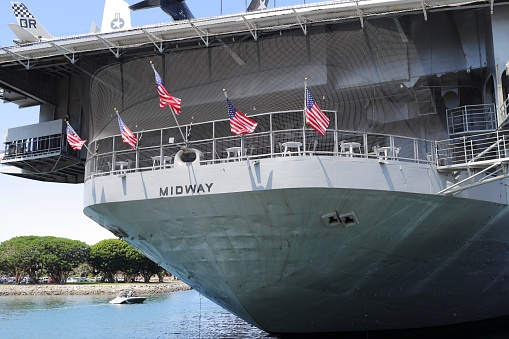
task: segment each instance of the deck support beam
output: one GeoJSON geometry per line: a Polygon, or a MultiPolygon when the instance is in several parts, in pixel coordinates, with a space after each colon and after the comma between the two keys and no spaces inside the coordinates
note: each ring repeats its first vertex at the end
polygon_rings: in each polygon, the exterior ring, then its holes
{"type": "Polygon", "coordinates": [[[30,59],[26,58],[19,54],[13,52],[8,49],[9,48],[2,47],[1,49],[11,56],[14,59],[28,70],[30,69],[30,59]],[[26,63],[23,62],[23,59],[26,59],[26,63]]]}
{"type": "Polygon", "coordinates": [[[163,53],[165,49],[164,50],[163,44],[163,40],[159,38],[153,34],[148,31],[147,29],[143,28],[143,31],[148,37],[152,43],[158,50],[161,54],[163,53]]]}
{"type": "Polygon", "coordinates": [[[245,23],[249,30],[255,41],[257,41],[258,37],[258,34],[256,26],[252,24],[248,21],[244,15],[242,17],[245,23]]]}
{"type": "Polygon", "coordinates": [[[299,14],[297,12],[293,7],[292,9],[297,19],[298,23],[303,31],[305,36],[307,35],[307,30],[306,19],[304,18],[299,14]]]}
{"type": "Polygon", "coordinates": [[[209,47],[209,37],[208,32],[203,31],[190,21],[189,23],[193,28],[196,32],[200,38],[204,43],[206,47],[209,47]]]}
{"type": "Polygon", "coordinates": [[[112,52],[112,53],[118,60],[120,56],[120,50],[121,50],[120,46],[115,45],[98,35],[95,36],[112,52]],[[116,48],[116,51],[113,50],[116,48]]]}

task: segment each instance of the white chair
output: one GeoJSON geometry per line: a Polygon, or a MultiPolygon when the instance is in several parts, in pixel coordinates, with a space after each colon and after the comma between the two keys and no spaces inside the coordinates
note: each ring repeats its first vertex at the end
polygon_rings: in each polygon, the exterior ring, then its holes
{"type": "Polygon", "coordinates": [[[159,168],[164,167],[162,168],[166,168],[167,165],[171,165],[171,161],[173,156],[154,156],[152,157],[153,163],[153,167],[152,169],[154,170],[159,167],[159,168]]]}
{"type": "Polygon", "coordinates": [[[375,151],[379,159],[384,160],[391,159],[395,159],[397,158],[400,151],[401,147],[393,147],[387,146],[385,147],[377,147],[375,151]]]}
{"type": "Polygon", "coordinates": [[[281,144],[283,148],[283,156],[290,156],[294,153],[298,153],[296,154],[299,155],[301,154],[301,149],[302,143],[297,141],[289,141],[281,144]]]}
{"type": "MultiPolygon", "coordinates": [[[[242,148],[240,147],[230,147],[226,149],[227,155],[227,160],[235,160],[240,161],[242,156],[242,148]]],[[[244,155],[246,151],[246,149],[245,148],[244,151],[244,155]]]]}
{"type": "Polygon", "coordinates": [[[347,142],[343,140],[339,143],[341,150],[340,154],[346,155],[352,157],[356,152],[357,149],[359,154],[361,153],[361,144],[358,142],[347,142]]]}
{"type": "Polygon", "coordinates": [[[369,153],[369,155],[375,155],[377,158],[380,154],[379,153],[379,145],[376,145],[372,147],[372,152],[369,153]]]}
{"type": "Polygon", "coordinates": [[[309,147],[308,152],[311,154],[309,155],[313,155],[315,154],[318,142],[319,141],[315,139],[311,141],[313,142],[309,144],[309,147]]]}
{"type": "Polygon", "coordinates": [[[342,140],[339,142],[340,150],[339,154],[342,155],[346,155],[346,149],[345,145],[346,141],[344,140],[342,140]]]}
{"type": "Polygon", "coordinates": [[[395,147],[394,150],[394,158],[397,159],[400,151],[401,147],[395,147]]]}

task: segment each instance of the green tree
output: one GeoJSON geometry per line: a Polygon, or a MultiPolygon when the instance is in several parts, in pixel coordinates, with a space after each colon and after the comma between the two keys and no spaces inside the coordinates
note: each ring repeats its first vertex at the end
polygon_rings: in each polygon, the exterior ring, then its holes
{"type": "Polygon", "coordinates": [[[166,277],[171,278],[172,276],[172,274],[164,269],[158,266],[159,268],[159,270],[156,274],[160,283],[164,282],[164,278],[166,277]]]}
{"type": "Polygon", "coordinates": [[[80,264],[88,260],[90,249],[88,245],[80,241],[54,237],[24,236],[19,236],[6,241],[0,244],[0,266],[2,270],[15,277],[18,285],[24,276],[29,276],[34,284],[38,282],[38,275],[44,271],[58,283],[65,283],[69,272],[80,264]]]}
{"type": "Polygon", "coordinates": [[[27,275],[36,281],[38,271],[42,269],[41,256],[41,251],[39,243],[39,237],[33,236],[19,236],[3,242],[0,245],[0,266],[2,270],[15,277],[16,284],[20,283],[23,277],[27,275]]]}
{"type": "Polygon", "coordinates": [[[92,266],[88,261],[87,262],[80,264],[78,267],[74,268],[72,272],[70,273],[81,277],[92,277],[93,272],[94,270],[92,266]]]}
{"type": "Polygon", "coordinates": [[[153,261],[147,257],[143,257],[145,258],[139,263],[139,273],[143,276],[144,280],[144,282],[150,282],[150,278],[154,275],[157,275],[158,277],[159,282],[163,282],[163,278],[166,274],[166,271],[153,261]]]}
{"type": "Polygon", "coordinates": [[[124,281],[129,282],[133,280],[135,275],[139,273],[143,275],[145,282],[149,282],[152,275],[159,273],[162,269],[155,263],[133,247],[123,240],[113,239],[107,239],[99,242],[91,247],[90,264],[98,271],[104,274],[103,280],[115,281],[115,274],[121,272],[124,276],[124,281]]]}
{"type": "Polygon", "coordinates": [[[41,260],[47,273],[54,281],[54,282],[63,284],[66,283],[68,277],[71,272],[80,265],[88,261],[90,253],[90,247],[85,243],[80,241],[54,237],[43,237],[40,242],[42,253],[41,260]]]}
{"type": "Polygon", "coordinates": [[[124,241],[116,239],[107,239],[101,241],[90,247],[91,249],[89,262],[93,266],[95,270],[103,274],[103,281],[107,280],[112,282],[116,281],[115,276],[116,272],[123,271],[127,267],[126,262],[126,246],[131,246],[124,241]]]}

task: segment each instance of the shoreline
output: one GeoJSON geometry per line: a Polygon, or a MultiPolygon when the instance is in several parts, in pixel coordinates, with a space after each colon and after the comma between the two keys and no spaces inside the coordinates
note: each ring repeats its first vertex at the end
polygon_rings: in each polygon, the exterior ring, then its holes
{"type": "Polygon", "coordinates": [[[55,295],[115,295],[124,290],[132,290],[141,295],[166,293],[189,290],[192,289],[182,281],[176,280],[175,281],[160,283],[106,283],[76,284],[72,283],[61,285],[47,284],[25,285],[0,284],[0,296],[15,296],[30,295],[34,296],[55,295]]]}

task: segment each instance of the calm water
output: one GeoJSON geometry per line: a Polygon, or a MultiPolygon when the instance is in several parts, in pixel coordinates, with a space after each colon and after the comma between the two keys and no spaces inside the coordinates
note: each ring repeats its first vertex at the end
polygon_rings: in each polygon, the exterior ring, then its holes
{"type": "MultiPolygon", "coordinates": [[[[60,337],[76,339],[111,338],[236,338],[276,338],[250,325],[201,296],[194,290],[189,291],[147,296],[147,300],[143,304],[131,305],[112,305],[107,303],[114,296],[32,296],[0,297],[0,339],[20,338],[47,338],[60,337]]],[[[373,332],[367,333],[358,333],[354,336],[343,334],[340,338],[412,338],[509,338],[509,319],[474,327],[468,326],[431,333],[404,333],[380,335],[373,332]]],[[[310,338],[306,334],[299,338],[310,338]]]]}
{"type": "Polygon", "coordinates": [[[201,296],[195,291],[180,292],[147,296],[147,300],[143,304],[129,305],[113,305],[108,303],[114,296],[0,296],[0,338],[45,338],[60,337],[76,339],[83,338],[237,338],[272,338],[268,334],[250,325],[201,296]]]}

